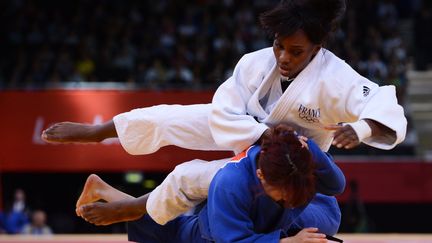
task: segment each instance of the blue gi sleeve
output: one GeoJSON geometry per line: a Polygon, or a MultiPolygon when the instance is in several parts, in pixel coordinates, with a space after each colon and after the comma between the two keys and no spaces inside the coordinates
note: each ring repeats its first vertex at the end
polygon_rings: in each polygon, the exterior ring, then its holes
{"type": "Polygon", "coordinates": [[[343,173],[340,169],[335,163],[331,155],[322,151],[318,146],[312,139],[308,139],[307,143],[310,151],[317,166],[316,172],[317,178],[317,192],[330,196],[340,194],[344,191],[346,182],[345,177],[343,173]]]}
{"type": "Polygon", "coordinates": [[[208,203],[207,205],[210,231],[214,241],[222,243],[226,242],[247,243],[253,242],[260,243],[278,243],[280,239],[281,230],[277,230],[269,233],[263,234],[255,233],[252,219],[250,217],[251,204],[253,199],[251,193],[248,189],[248,184],[244,178],[244,176],[237,173],[225,173],[225,171],[214,178],[209,189],[208,203]]]}

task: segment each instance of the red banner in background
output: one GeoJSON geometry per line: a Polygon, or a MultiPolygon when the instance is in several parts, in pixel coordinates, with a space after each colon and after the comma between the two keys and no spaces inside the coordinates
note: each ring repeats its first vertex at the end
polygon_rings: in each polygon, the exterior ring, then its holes
{"type": "MultiPolygon", "coordinates": [[[[90,123],[101,123],[109,120],[115,115],[132,109],[160,104],[182,104],[205,103],[211,101],[212,92],[165,92],[123,91],[75,91],[0,92],[0,110],[1,114],[0,125],[0,173],[5,172],[118,172],[130,170],[155,171],[167,172],[173,169],[177,164],[196,158],[200,158],[209,160],[230,156],[230,153],[193,151],[172,147],[166,147],[151,155],[133,156],[126,153],[117,140],[109,140],[101,144],[78,144],[58,145],[48,144],[40,139],[41,132],[53,123],[63,121],[72,121],[90,123]]],[[[387,162],[383,163],[371,161],[348,163],[344,161],[337,161],[344,172],[348,183],[351,179],[357,181],[361,198],[366,202],[398,202],[402,203],[419,202],[432,202],[432,164],[416,161],[399,162],[395,163],[387,162]]],[[[350,190],[347,182],[347,191],[339,197],[340,202],[348,200],[350,190]]]]}
{"type": "Polygon", "coordinates": [[[48,144],[40,139],[41,132],[55,122],[66,121],[72,121],[90,123],[101,123],[109,120],[115,115],[132,109],[161,104],[181,104],[206,103],[211,101],[212,92],[166,92],[122,91],[89,91],[49,91],[31,92],[21,91],[0,93],[0,108],[2,116],[0,130],[2,137],[0,141],[0,171],[17,171],[21,172],[28,171],[68,171],[72,172],[85,171],[122,171],[135,169],[151,171],[169,171],[178,163],[196,158],[211,159],[225,157],[228,153],[212,152],[185,151],[179,148],[169,147],[164,148],[152,155],[138,156],[132,156],[126,153],[116,139],[106,141],[101,144],[55,144],[48,144]]]}

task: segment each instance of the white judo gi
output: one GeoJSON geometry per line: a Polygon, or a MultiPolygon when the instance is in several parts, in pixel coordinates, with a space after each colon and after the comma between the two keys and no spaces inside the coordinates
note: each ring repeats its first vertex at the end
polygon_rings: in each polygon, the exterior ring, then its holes
{"type": "MultiPolygon", "coordinates": [[[[146,154],[151,153],[166,145],[174,145],[188,149],[211,150],[231,150],[237,153],[255,143],[269,126],[283,122],[290,124],[301,134],[314,139],[323,151],[327,151],[331,145],[334,133],[322,127],[343,122],[354,122],[364,119],[372,119],[386,126],[395,132],[395,136],[369,137],[361,141],[371,146],[383,149],[391,149],[405,139],[407,123],[403,109],[397,102],[394,86],[379,86],[360,75],[347,64],[328,50],[322,48],[307,66],[298,75],[286,90],[282,92],[280,78],[272,48],[266,48],[243,56],[236,66],[232,76],[218,88],[211,104],[182,106],[178,105],[162,105],[133,110],[113,117],[118,136],[123,147],[129,154],[146,154]]],[[[210,163],[200,160],[195,160],[177,166],[164,182],[152,192],[147,203],[148,214],[157,222],[163,224],[189,209],[206,198],[208,186],[215,173],[228,160],[222,160],[210,163]]]]}

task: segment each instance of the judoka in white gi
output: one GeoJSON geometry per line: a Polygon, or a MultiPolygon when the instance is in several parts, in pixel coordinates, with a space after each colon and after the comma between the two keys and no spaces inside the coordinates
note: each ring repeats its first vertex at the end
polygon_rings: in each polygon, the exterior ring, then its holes
{"type": "MultiPolygon", "coordinates": [[[[124,149],[131,154],[146,154],[151,153],[166,145],[174,145],[189,149],[212,150],[231,150],[238,153],[265,136],[269,126],[281,122],[287,122],[300,133],[315,140],[322,150],[327,151],[332,143],[338,147],[351,148],[362,142],[377,148],[390,149],[404,140],[407,122],[402,107],[397,104],[394,86],[379,86],[363,77],[322,45],[345,10],[344,0],[324,1],[313,0],[303,1],[292,0],[283,2],[272,11],[261,16],[262,26],[275,38],[272,48],[266,48],[243,56],[236,66],[232,76],[218,88],[211,104],[183,106],[179,105],[163,105],[133,110],[116,116],[108,123],[94,126],[76,123],[59,123],[46,130],[42,136],[46,141],[57,142],[73,142],[100,141],[105,138],[118,136],[124,149]],[[345,126],[336,127],[336,131],[325,129],[344,122],[345,126]],[[291,83],[285,91],[281,89],[286,80],[291,83]]],[[[228,160],[224,159],[209,163],[204,161],[196,160],[178,166],[159,187],[150,194],[147,205],[147,212],[156,222],[163,224],[202,201],[207,195],[208,186],[215,173],[228,160]]]]}

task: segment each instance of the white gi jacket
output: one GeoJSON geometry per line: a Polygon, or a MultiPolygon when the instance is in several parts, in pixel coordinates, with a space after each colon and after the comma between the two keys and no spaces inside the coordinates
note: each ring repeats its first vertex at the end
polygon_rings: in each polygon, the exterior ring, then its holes
{"type": "Polygon", "coordinates": [[[217,144],[232,148],[237,152],[242,151],[256,141],[267,128],[267,125],[272,125],[282,122],[286,122],[293,126],[301,134],[314,139],[324,151],[328,150],[332,141],[332,131],[324,130],[322,126],[346,122],[354,122],[358,120],[368,118],[376,121],[388,127],[397,133],[395,137],[368,137],[364,142],[371,146],[383,149],[391,149],[405,139],[407,123],[403,109],[397,102],[394,86],[385,86],[381,87],[358,74],[351,67],[328,50],[321,49],[309,64],[294,80],[284,93],[282,93],[280,78],[272,48],[266,48],[246,55],[240,60],[235,69],[232,77],[220,86],[213,97],[213,109],[209,120],[212,134],[217,144]]]}
{"type": "Polygon", "coordinates": [[[405,139],[407,122],[403,108],[397,103],[394,85],[381,87],[358,74],[351,67],[328,50],[321,49],[309,64],[295,79],[286,91],[282,93],[276,62],[271,47],[244,55],[234,70],[233,76],[220,86],[215,94],[212,104],[190,105],[162,105],[138,109],[115,116],[113,120],[122,146],[129,154],[147,154],[157,151],[161,146],[174,145],[188,149],[203,150],[232,150],[238,153],[254,143],[270,125],[285,121],[295,127],[298,132],[315,140],[323,151],[329,150],[332,139],[332,131],[324,130],[322,126],[344,122],[351,122],[368,118],[381,123],[396,132],[396,137],[369,137],[364,142],[371,146],[383,149],[391,149],[405,139]]]}
{"type": "MultiPolygon", "coordinates": [[[[397,104],[394,85],[381,87],[358,74],[348,65],[328,50],[321,49],[309,64],[295,79],[283,94],[272,48],[266,48],[243,56],[235,68],[233,76],[220,86],[214,96],[212,104],[191,105],[187,106],[177,105],[162,105],[138,109],[115,116],[113,120],[122,146],[129,154],[146,154],[151,153],[166,145],[174,145],[188,149],[211,150],[232,150],[237,153],[255,143],[268,126],[282,122],[290,123],[301,134],[314,139],[323,151],[328,151],[332,141],[332,131],[325,130],[322,126],[344,122],[352,122],[367,118],[377,121],[395,131],[396,137],[370,137],[362,141],[372,146],[383,149],[391,149],[405,139],[407,123],[403,108],[397,104]]],[[[179,165],[151,194],[147,202],[147,212],[157,223],[164,224],[205,199],[208,187],[214,175],[228,160],[222,160],[208,164],[199,159],[179,165]]]]}

